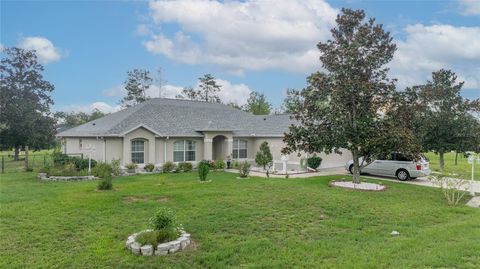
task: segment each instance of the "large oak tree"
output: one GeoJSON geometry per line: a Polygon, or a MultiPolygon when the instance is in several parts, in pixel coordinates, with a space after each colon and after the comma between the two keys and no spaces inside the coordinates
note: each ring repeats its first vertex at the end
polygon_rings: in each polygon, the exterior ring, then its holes
{"type": "Polygon", "coordinates": [[[18,160],[19,152],[22,146],[28,146],[34,149],[39,149],[50,146],[54,143],[55,125],[55,120],[52,116],[50,110],[50,106],[54,103],[49,94],[55,89],[53,85],[44,79],[42,73],[44,69],[42,65],[38,63],[35,51],[26,50],[14,47],[4,49],[3,53],[5,57],[1,59],[0,72],[0,127],[0,143],[3,148],[9,149],[14,148],[15,152],[15,160],[18,160]]]}
{"type": "Polygon", "coordinates": [[[336,20],[337,26],[331,30],[333,39],[324,42],[320,42],[317,46],[321,54],[320,58],[324,71],[317,72],[308,77],[308,86],[300,91],[292,91],[289,100],[289,108],[300,123],[292,126],[284,139],[287,145],[283,152],[304,151],[309,153],[324,152],[328,153],[339,152],[343,148],[352,152],[354,164],[353,182],[360,182],[359,172],[360,166],[359,157],[364,156],[371,156],[379,152],[395,150],[408,151],[415,151],[414,140],[410,131],[398,127],[392,120],[396,114],[401,114],[399,98],[395,90],[394,80],[388,79],[387,74],[388,70],[385,66],[393,57],[396,47],[389,33],[383,30],[382,25],[377,24],[373,18],[367,20],[363,10],[342,9],[336,20]]]}

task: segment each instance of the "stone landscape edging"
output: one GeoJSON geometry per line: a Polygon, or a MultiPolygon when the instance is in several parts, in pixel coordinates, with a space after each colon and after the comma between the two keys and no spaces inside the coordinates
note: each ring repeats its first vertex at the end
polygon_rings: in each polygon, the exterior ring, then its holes
{"type": "Polygon", "coordinates": [[[387,187],[386,185],[375,183],[370,183],[368,184],[373,184],[382,187],[381,189],[365,189],[352,187],[337,185],[335,183],[345,182],[346,183],[353,183],[350,181],[341,180],[339,181],[333,180],[329,182],[329,186],[332,187],[348,189],[357,191],[372,192],[379,192],[386,191],[387,187]]]}
{"type": "Polygon", "coordinates": [[[53,176],[49,176],[45,173],[38,173],[37,177],[41,180],[46,181],[80,181],[91,180],[98,179],[94,176],[53,176]]]}
{"type": "Polygon", "coordinates": [[[153,245],[143,245],[136,241],[137,236],[142,233],[153,231],[150,229],[139,232],[140,233],[135,233],[129,236],[126,242],[126,248],[130,250],[133,254],[137,255],[150,256],[154,255],[158,256],[162,256],[180,251],[186,248],[191,242],[190,238],[190,234],[189,234],[182,230],[180,237],[175,240],[169,242],[161,243],[157,245],[156,250],[153,245]]]}

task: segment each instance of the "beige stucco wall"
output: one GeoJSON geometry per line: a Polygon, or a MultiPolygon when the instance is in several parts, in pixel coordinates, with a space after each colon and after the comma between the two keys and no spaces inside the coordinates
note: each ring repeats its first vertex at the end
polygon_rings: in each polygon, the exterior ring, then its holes
{"type": "MultiPolygon", "coordinates": [[[[127,164],[131,162],[131,141],[134,139],[143,139],[146,141],[145,148],[145,163],[153,163],[159,166],[166,161],[173,161],[173,145],[175,141],[182,140],[194,140],[196,143],[196,161],[192,163],[205,159],[212,160],[212,139],[218,135],[222,135],[226,137],[227,151],[228,155],[232,153],[234,136],[228,132],[206,132],[204,138],[194,137],[172,137],[166,138],[156,137],[153,133],[141,127],[125,135],[124,137],[99,139],[95,138],[64,138],[63,148],[65,153],[72,154],[79,154],[83,153],[84,157],[88,157],[86,148],[89,144],[95,147],[95,151],[92,155],[92,158],[98,161],[105,161],[110,162],[114,159],[120,159],[123,165],[127,164]],[[82,149],[79,148],[79,139],[82,139],[82,149]]],[[[260,145],[263,141],[267,141],[270,146],[274,161],[278,166],[281,162],[281,150],[285,145],[282,138],[244,137],[234,137],[247,140],[247,160],[254,162],[256,153],[259,149],[260,145]]],[[[352,158],[350,151],[342,150],[343,154],[328,154],[322,153],[318,154],[323,160],[320,168],[327,168],[343,166],[346,162],[352,158]]],[[[294,153],[289,155],[289,164],[295,165],[299,165],[302,158],[308,157],[308,154],[302,153],[300,157],[294,153]]]]}
{"type": "Polygon", "coordinates": [[[104,161],[105,144],[103,139],[91,138],[84,138],[86,137],[78,138],[74,138],[68,137],[70,138],[65,138],[64,143],[64,153],[71,155],[79,155],[79,157],[82,153],[84,158],[88,158],[88,154],[90,153],[87,149],[88,145],[96,149],[92,153],[91,157],[95,160],[100,161],[104,161]],[[82,146],[80,149],[80,139],[82,146]]]}
{"type": "Polygon", "coordinates": [[[123,157],[122,161],[123,165],[133,162],[131,160],[131,141],[135,139],[141,139],[145,140],[145,156],[144,161],[145,164],[150,163],[156,163],[156,139],[154,134],[148,130],[144,128],[140,127],[124,135],[123,140],[123,157]]]}
{"type": "MultiPolygon", "coordinates": [[[[253,142],[254,149],[252,151],[248,145],[248,157],[254,160],[256,153],[259,149],[261,144],[265,141],[269,142],[270,149],[272,153],[274,162],[277,164],[281,164],[281,151],[285,144],[282,138],[255,138],[253,142]]],[[[322,157],[322,162],[320,168],[330,168],[343,166],[344,164],[352,158],[351,153],[347,150],[341,150],[342,154],[338,154],[334,153],[330,154],[320,153],[316,156],[322,157]]],[[[299,157],[297,153],[290,154],[288,163],[291,164],[299,165],[302,158],[308,157],[309,155],[303,152],[301,152],[299,157]]]]}
{"type": "Polygon", "coordinates": [[[204,150],[203,159],[208,160],[212,160],[213,158],[213,139],[217,136],[225,136],[226,138],[226,149],[223,150],[224,153],[219,155],[227,155],[222,157],[222,159],[226,159],[228,155],[232,154],[233,144],[233,139],[232,132],[203,132],[204,134],[204,150]]]}
{"type": "Polygon", "coordinates": [[[123,161],[123,139],[121,138],[107,138],[105,139],[106,145],[106,159],[105,157],[106,162],[110,162],[113,160],[120,160],[120,163],[124,162],[123,161]]]}

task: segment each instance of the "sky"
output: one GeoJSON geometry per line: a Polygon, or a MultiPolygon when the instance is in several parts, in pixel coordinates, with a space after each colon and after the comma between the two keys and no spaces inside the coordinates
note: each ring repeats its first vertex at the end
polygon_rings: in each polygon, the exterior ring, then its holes
{"type": "Polygon", "coordinates": [[[222,87],[220,96],[223,101],[243,104],[252,90],[265,94],[274,107],[280,106],[288,88],[302,89],[306,84],[306,77],[321,68],[316,44],[328,40],[337,15],[342,7],[365,10],[368,17],[373,17],[392,34],[397,47],[394,58],[388,65],[390,77],[398,79],[397,89],[402,90],[408,86],[423,84],[431,77],[431,72],[444,68],[453,70],[464,83],[462,95],[467,98],[480,98],[480,0],[411,1],[307,0],[258,1],[254,0],[234,1],[52,1],[17,1],[1,0],[0,5],[0,47],[19,47],[36,50],[40,62],[45,66],[44,77],[56,86],[52,96],[55,102],[52,110],[90,112],[94,107],[108,113],[120,109],[118,104],[124,93],[123,86],[127,71],[135,68],[148,69],[155,75],[160,67],[162,71],[163,88],[153,86],[148,93],[151,97],[173,97],[185,86],[197,87],[198,78],[207,73],[211,73],[222,87]]]}

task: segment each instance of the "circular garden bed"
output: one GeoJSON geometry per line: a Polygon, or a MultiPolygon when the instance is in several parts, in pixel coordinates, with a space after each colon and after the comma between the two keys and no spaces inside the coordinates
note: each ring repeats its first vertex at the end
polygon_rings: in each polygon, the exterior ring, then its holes
{"type": "Polygon", "coordinates": [[[126,242],[126,246],[133,254],[140,255],[148,256],[157,255],[165,255],[177,252],[182,250],[186,248],[191,242],[190,238],[190,234],[186,233],[182,231],[179,237],[175,240],[169,242],[161,243],[155,246],[150,244],[145,244],[143,245],[137,241],[137,238],[140,234],[153,231],[154,230],[145,230],[139,233],[135,233],[129,236],[126,242]]]}

